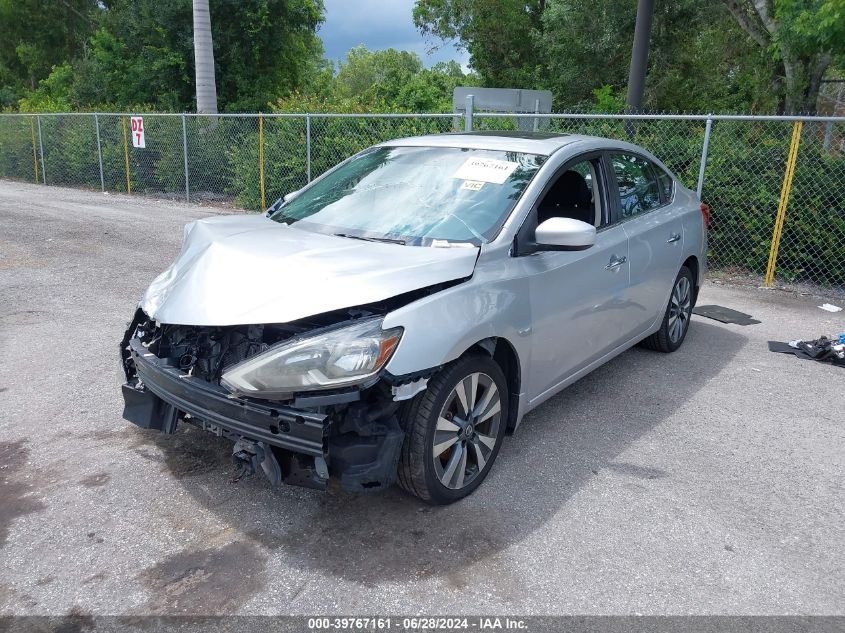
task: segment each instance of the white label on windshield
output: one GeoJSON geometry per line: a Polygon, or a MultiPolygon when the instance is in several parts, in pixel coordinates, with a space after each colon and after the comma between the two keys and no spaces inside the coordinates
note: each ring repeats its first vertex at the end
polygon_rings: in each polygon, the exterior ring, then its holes
{"type": "Polygon", "coordinates": [[[518,163],[493,159],[475,158],[469,158],[457,171],[453,177],[465,180],[486,182],[498,184],[504,183],[518,165],[518,163]]]}
{"type": "Polygon", "coordinates": [[[460,189],[464,190],[479,191],[483,188],[484,182],[475,180],[466,180],[461,185],[460,189]]]}

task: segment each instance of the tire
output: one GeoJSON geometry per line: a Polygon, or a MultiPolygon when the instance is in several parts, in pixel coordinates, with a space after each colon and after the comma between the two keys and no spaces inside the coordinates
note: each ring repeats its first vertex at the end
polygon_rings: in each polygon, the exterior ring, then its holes
{"type": "Polygon", "coordinates": [[[674,282],[667,307],[659,330],[641,342],[646,348],[666,353],[674,352],[682,345],[689,328],[694,298],[694,282],[690,269],[683,265],[680,270],[674,282]]]}
{"type": "Polygon", "coordinates": [[[398,472],[398,483],[406,491],[431,504],[442,505],[454,502],[472,493],[487,476],[500,449],[507,425],[508,395],[506,379],[500,367],[492,358],[481,355],[469,355],[461,358],[445,367],[429,381],[427,389],[412,400],[403,415],[403,427],[406,431],[398,472]],[[464,420],[467,407],[471,412],[470,420],[464,420]]]}

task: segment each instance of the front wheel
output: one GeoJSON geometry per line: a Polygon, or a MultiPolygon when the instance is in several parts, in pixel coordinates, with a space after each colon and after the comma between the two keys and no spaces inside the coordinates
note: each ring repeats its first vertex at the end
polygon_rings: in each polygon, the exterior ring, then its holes
{"type": "Polygon", "coordinates": [[[676,351],[682,344],[685,338],[689,327],[692,310],[693,296],[693,279],[691,271],[684,265],[676,277],[660,329],[642,342],[644,347],[667,353],[676,351]]]}
{"type": "Polygon", "coordinates": [[[462,358],[446,367],[429,382],[427,389],[412,401],[404,417],[406,437],[399,466],[398,483],[407,491],[432,504],[447,504],[467,496],[478,487],[489,472],[501,446],[507,424],[508,396],[505,377],[499,365],[488,356],[474,355],[462,358]]]}

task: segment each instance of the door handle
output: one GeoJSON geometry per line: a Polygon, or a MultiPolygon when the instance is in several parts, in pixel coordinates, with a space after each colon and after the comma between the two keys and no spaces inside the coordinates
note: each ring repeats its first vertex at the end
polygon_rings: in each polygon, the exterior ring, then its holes
{"type": "Polygon", "coordinates": [[[627,256],[618,257],[615,255],[613,255],[610,260],[610,262],[605,266],[606,270],[613,270],[623,265],[627,260],[627,256]]]}
{"type": "Polygon", "coordinates": [[[681,239],[681,235],[678,233],[672,233],[667,241],[667,243],[673,243],[678,241],[681,239]]]}

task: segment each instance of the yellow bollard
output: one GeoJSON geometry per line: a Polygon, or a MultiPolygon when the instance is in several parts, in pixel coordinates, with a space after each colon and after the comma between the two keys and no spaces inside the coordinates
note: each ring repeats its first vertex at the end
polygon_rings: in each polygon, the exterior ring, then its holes
{"type": "Polygon", "coordinates": [[[36,146],[35,121],[34,116],[31,120],[32,139],[33,155],[34,165],[35,183],[38,184],[39,180],[39,174],[37,153],[36,146]]]}
{"type": "Polygon", "coordinates": [[[264,173],[264,125],[263,114],[259,113],[259,170],[260,186],[261,208],[262,210],[266,210],[264,173]]]}
{"type": "Polygon", "coordinates": [[[124,144],[125,164],[127,188],[127,193],[131,195],[131,182],[129,162],[128,143],[128,138],[126,118],[121,116],[122,128],[123,128],[124,144]]]}
{"type": "Polygon", "coordinates": [[[778,208],[774,226],[767,269],[764,279],[763,287],[772,287],[774,279],[777,258],[787,206],[792,186],[803,121],[795,121],[793,131],[778,208]]]}

